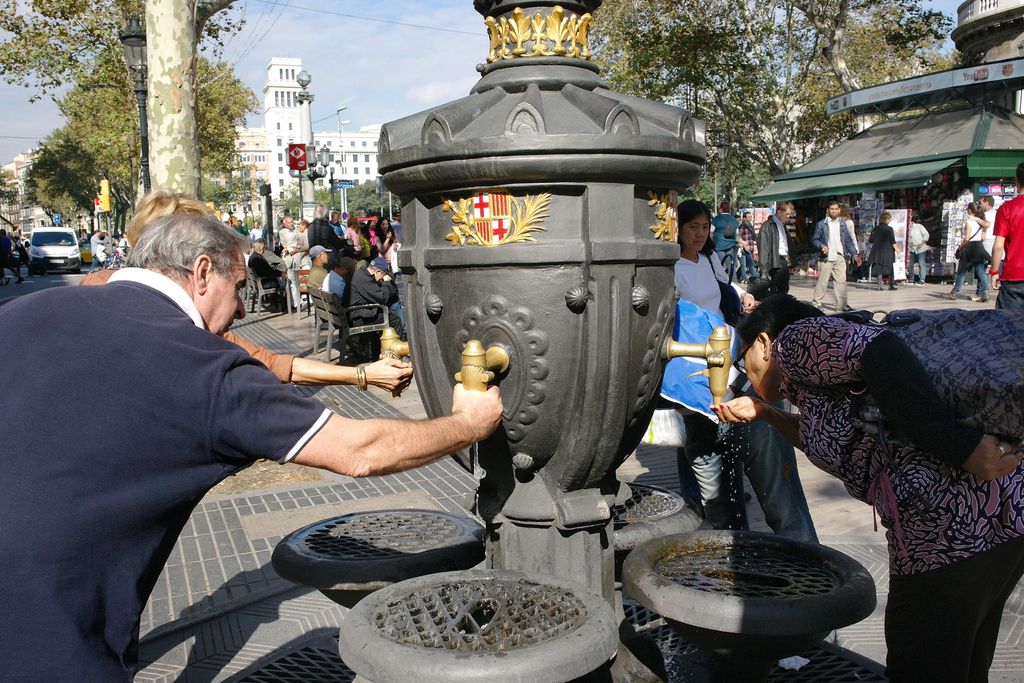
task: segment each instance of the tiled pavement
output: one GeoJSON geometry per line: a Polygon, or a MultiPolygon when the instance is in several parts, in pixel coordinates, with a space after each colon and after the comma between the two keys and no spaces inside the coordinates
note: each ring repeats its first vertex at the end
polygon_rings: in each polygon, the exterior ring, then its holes
{"type": "MultiPolygon", "coordinates": [[[[322,518],[371,508],[434,507],[455,512],[464,510],[463,502],[472,488],[472,478],[452,461],[446,459],[421,470],[360,480],[328,474],[323,481],[235,495],[207,496],[192,515],[157,585],[141,622],[143,667],[137,681],[345,681],[350,674],[337,664],[336,628],[345,611],[317,593],[297,587],[277,577],[270,566],[271,550],[286,532],[322,518]]],[[[887,586],[884,538],[871,530],[871,509],[848,498],[837,483],[801,459],[800,471],[821,541],[864,563],[876,578],[879,606],[872,617],[839,633],[838,644],[876,661],[885,661],[881,619],[887,586]]],[[[321,400],[334,411],[350,417],[395,416],[423,417],[414,389],[396,402],[383,392],[360,392],[351,387],[299,388],[321,400]]],[[[309,319],[270,315],[250,318],[235,327],[239,333],[278,352],[307,354],[312,350],[309,319]]],[[[1006,607],[991,681],[1024,681],[1024,588],[1019,588],[1006,607]]],[[[946,305],[939,297],[946,287],[902,288],[897,294],[877,293],[855,285],[851,287],[851,305],[869,308],[938,308],[946,305]]],[[[645,449],[622,466],[620,477],[675,489],[674,453],[667,449],[645,449]]],[[[812,283],[796,279],[793,292],[807,300],[812,283]]],[[[749,510],[753,528],[766,529],[755,502],[749,510]]],[[[981,306],[964,301],[962,307],[981,306]]]]}

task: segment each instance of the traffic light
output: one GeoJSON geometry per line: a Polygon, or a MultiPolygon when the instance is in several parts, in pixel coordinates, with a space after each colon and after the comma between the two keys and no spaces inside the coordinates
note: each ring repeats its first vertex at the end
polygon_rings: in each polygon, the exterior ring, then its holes
{"type": "Polygon", "coordinates": [[[272,191],[272,186],[268,183],[264,183],[259,186],[259,194],[262,196],[270,196],[272,191]]]}
{"type": "Polygon", "coordinates": [[[102,179],[100,182],[99,199],[99,210],[103,212],[111,212],[110,189],[110,185],[108,179],[102,179]]]}

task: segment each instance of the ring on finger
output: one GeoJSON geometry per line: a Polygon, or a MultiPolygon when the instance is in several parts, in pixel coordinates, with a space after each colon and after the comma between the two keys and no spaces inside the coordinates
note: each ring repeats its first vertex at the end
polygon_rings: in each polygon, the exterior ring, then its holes
{"type": "Polygon", "coordinates": [[[998,450],[1001,455],[1005,455],[1009,453],[1010,449],[1005,445],[1007,444],[999,444],[998,449],[998,450]]]}

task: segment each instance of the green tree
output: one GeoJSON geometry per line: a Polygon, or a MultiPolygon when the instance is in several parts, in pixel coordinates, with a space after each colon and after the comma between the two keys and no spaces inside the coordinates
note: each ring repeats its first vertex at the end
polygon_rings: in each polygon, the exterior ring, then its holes
{"type": "Polygon", "coordinates": [[[19,227],[4,214],[12,209],[16,209],[20,208],[20,194],[16,180],[13,173],[5,170],[0,172],[0,219],[12,229],[16,229],[19,227]]]}
{"type": "MultiPolygon", "coordinates": [[[[39,150],[26,184],[36,201],[50,213],[69,213],[68,205],[91,213],[100,178],[110,181],[113,219],[118,228],[123,227],[135,199],[139,176],[140,143],[136,102],[127,80],[117,78],[123,68],[118,53],[107,52],[100,56],[93,72],[83,77],[83,83],[73,88],[57,104],[67,123],[48,137],[39,150]],[[108,87],[96,87],[92,83],[107,81],[108,87]]],[[[240,167],[236,156],[237,126],[244,124],[245,117],[257,107],[256,95],[235,77],[230,65],[200,58],[198,63],[201,104],[210,115],[199,117],[201,148],[210,173],[228,177],[240,167]]]]}
{"type": "MultiPolygon", "coordinates": [[[[594,50],[611,84],[624,92],[684,106],[708,124],[710,146],[721,136],[730,140],[734,149],[723,175],[735,177],[729,167],[761,166],[775,175],[786,172],[815,150],[824,148],[854,132],[855,124],[851,116],[825,117],[825,98],[852,87],[872,85],[891,78],[915,75],[941,62],[940,45],[950,23],[944,15],[922,9],[921,0],[708,0],[702,3],[683,3],[672,0],[609,0],[597,15],[594,28],[594,50]]],[[[717,172],[718,159],[709,158],[709,178],[717,172]]]]}
{"type": "Polygon", "coordinates": [[[235,0],[198,0],[191,2],[172,0],[96,0],[34,0],[30,3],[5,0],[0,6],[0,75],[6,82],[30,87],[30,101],[46,95],[57,98],[63,88],[129,88],[132,79],[125,64],[119,37],[129,17],[145,12],[161,30],[148,32],[150,94],[149,103],[151,162],[156,187],[196,193],[202,136],[198,133],[195,109],[202,75],[197,53],[201,44],[216,53],[224,36],[242,25],[228,9],[235,0]],[[119,69],[97,69],[97,65],[116,63],[119,69]]]}
{"type": "Polygon", "coordinates": [[[379,216],[383,205],[386,209],[388,200],[386,191],[383,195],[377,192],[377,181],[365,181],[347,191],[348,208],[350,215],[363,216],[379,216]]]}

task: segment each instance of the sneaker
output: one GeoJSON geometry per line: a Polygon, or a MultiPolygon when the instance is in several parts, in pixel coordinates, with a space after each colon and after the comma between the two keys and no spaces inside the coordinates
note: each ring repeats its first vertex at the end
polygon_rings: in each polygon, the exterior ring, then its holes
{"type": "Polygon", "coordinates": [[[984,295],[971,297],[971,301],[976,302],[988,302],[989,300],[988,296],[983,294],[984,295]]]}
{"type": "Polygon", "coordinates": [[[855,309],[848,305],[844,305],[840,310],[842,312],[853,312],[855,309]]]}
{"type": "Polygon", "coordinates": [[[888,290],[891,291],[896,291],[897,289],[897,287],[891,284],[888,286],[888,290]]]}
{"type": "Polygon", "coordinates": [[[923,287],[925,283],[923,282],[916,282],[915,281],[914,286],[920,287],[923,287]]]}
{"type": "Polygon", "coordinates": [[[814,307],[821,308],[822,306],[822,301],[812,300],[811,303],[814,307]]]}
{"type": "Polygon", "coordinates": [[[947,297],[945,298],[956,301],[959,297],[957,292],[951,292],[945,296],[947,297]]]}

